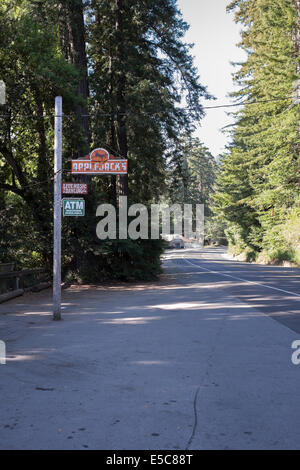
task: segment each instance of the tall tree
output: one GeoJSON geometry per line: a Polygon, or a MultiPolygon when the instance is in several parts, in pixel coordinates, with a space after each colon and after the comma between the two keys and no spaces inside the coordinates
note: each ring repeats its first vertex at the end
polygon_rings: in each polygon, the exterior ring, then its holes
{"type": "MultiPolygon", "coordinates": [[[[297,66],[298,79],[296,83],[297,83],[296,88],[297,99],[299,107],[299,112],[300,110],[300,56],[300,1],[298,0],[294,0],[295,6],[297,13],[297,20],[294,29],[294,38],[293,36],[295,50],[298,57],[297,66]]],[[[299,159],[298,164],[299,178],[298,180],[299,184],[299,188],[300,186],[300,140],[299,138],[298,149],[298,153],[299,159]]],[[[300,118],[299,116],[299,120],[298,133],[300,137],[300,118]]],[[[299,114],[300,116],[300,111],[299,114]]]]}
{"type": "Polygon", "coordinates": [[[90,43],[89,48],[93,68],[91,72],[91,83],[94,91],[94,111],[98,121],[93,136],[95,141],[101,136],[101,141],[116,142],[115,151],[129,159],[129,181],[130,197],[150,201],[157,193],[162,192],[159,188],[163,185],[166,161],[166,148],[172,145],[169,141],[175,141],[182,129],[191,129],[193,118],[202,116],[202,109],[199,103],[201,96],[207,96],[206,90],[200,85],[197,73],[193,66],[189,46],[183,43],[182,38],[187,28],[173,0],[163,1],[146,0],[140,1],[125,0],[113,2],[93,0],[89,18],[90,43]],[[183,109],[180,105],[182,96],[185,96],[189,109],[183,109]],[[107,19],[99,22],[96,18],[107,19]]]}
{"type": "Polygon", "coordinates": [[[77,91],[78,101],[76,108],[77,119],[83,133],[84,139],[82,146],[78,150],[78,157],[82,156],[82,153],[90,151],[90,136],[88,112],[88,101],[89,92],[86,47],[85,33],[84,12],[82,0],[60,0],[59,4],[60,20],[60,41],[62,50],[68,62],[74,65],[79,72],[80,78],[77,91]]]}
{"type": "MultiPolygon", "coordinates": [[[[63,94],[67,111],[75,98],[74,92],[77,80],[76,72],[57,53],[56,27],[42,16],[36,5],[23,1],[20,9],[13,3],[7,1],[1,5],[0,14],[1,35],[0,44],[0,67],[6,84],[7,100],[2,110],[3,114],[0,123],[0,155],[1,161],[0,188],[15,195],[16,211],[26,203],[27,215],[30,221],[26,230],[27,233],[35,232],[36,246],[40,251],[43,259],[49,266],[51,262],[51,245],[48,240],[51,235],[49,221],[51,214],[51,201],[52,145],[49,141],[53,135],[53,126],[50,117],[52,113],[55,94],[63,94]]],[[[22,218],[22,212],[17,217],[22,218]]]]}
{"type": "MultiPolygon", "coordinates": [[[[119,179],[119,194],[126,194],[128,185],[131,201],[148,203],[158,200],[166,188],[166,170],[170,159],[176,159],[176,154],[168,151],[175,148],[182,132],[192,132],[194,118],[201,118],[203,114],[199,99],[207,94],[194,67],[189,45],[184,43],[183,38],[187,26],[182,19],[175,0],[90,0],[66,0],[38,2],[34,0],[4,0],[1,5],[0,27],[4,34],[0,38],[0,63],[7,82],[8,99],[4,118],[0,123],[1,152],[0,187],[5,193],[0,195],[9,213],[17,214],[18,204],[22,211],[4,229],[0,232],[3,236],[4,258],[16,258],[21,265],[37,264],[51,266],[52,191],[53,159],[53,105],[56,94],[63,96],[63,162],[65,171],[68,159],[80,157],[93,146],[107,147],[114,156],[129,158],[129,177],[119,179]]],[[[96,236],[96,207],[101,202],[114,202],[116,198],[116,182],[114,177],[94,177],[89,183],[89,193],[86,198],[87,216],[78,220],[63,219],[63,260],[64,272],[78,279],[103,279],[109,277],[130,278],[157,274],[159,270],[161,242],[125,240],[99,242],[96,236]]]]}
{"type": "MultiPolygon", "coordinates": [[[[124,44],[126,40],[124,36],[124,29],[123,24],[125,12],[123,0],[115,0],[115,45],[116,43],[114,60],[111,72],[116,74],[116,116],[117,130],[116,128],[118,151],[123,158],[127,159],[127,152],[128,148],[127,135],[126,110],[125,96],[126,90],[126,78],[124,44]]],[[[128,196],[128,175],[120,175],[118,179],[119,196],[128,196]]]]}
{"type": "Polygon", "coordinates": [[[235,10],[236,21],[244,25],[240,46],[247,52],[248,58],[240,67],[234,78],[240,89],[234,94],[235,98],[248,102],[241,111],[235,113],[236,123],[232,133],[232,143],[223,159],[216,197],[216,209],[228,223],[228,233],[233,244],[259,251],[263,249],[270,249],[272,243],[279,245],[284,243],[280,236],[281,226],[299,198],[298,181],[298,165],[299,119],[298,110],[291,98],[294,83],[297,78],[298,54],[295,50],[293,40],[294,32],[297,27],[297,12],[294,1],[290,0],[236,0],[229,5],[229,10],[235,10]],[[275,239],[270,243],[273,234],[275,239]]]}

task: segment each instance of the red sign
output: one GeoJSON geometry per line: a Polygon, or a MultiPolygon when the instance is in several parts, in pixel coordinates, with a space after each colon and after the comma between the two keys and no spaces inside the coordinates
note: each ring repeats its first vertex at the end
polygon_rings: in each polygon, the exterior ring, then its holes
{"type": "Polygon", "coordinates": [[[107,174],[127,174],[128,161],[124,159],[116,159],[111,155],[104,149],[95,149],[88,156],[83,159],[73,160],[71,162],[71,174],[88,174],[92,175],[107,174]]]}
{"type": "Polygon", "coordinates": [[[62,183],[62,193],[65,194],[87,194],[87,184],[79,183],[62,183]]]}
{"type": "Polygon", "coordinates": [[[90,160],[95,161],[99,161],[104,162],[108,160],[109,158],[109,153],[104,149],[100,148],[92,151],[90,155],[90,160]]]}

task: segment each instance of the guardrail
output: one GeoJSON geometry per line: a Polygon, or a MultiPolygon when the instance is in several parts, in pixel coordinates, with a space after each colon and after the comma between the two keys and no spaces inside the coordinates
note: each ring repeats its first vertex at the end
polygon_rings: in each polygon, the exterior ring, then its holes
{"type": "Polygon", "coordinates": [[[27,291],[37,291],[41,290],[50,286],[49,276],[45,269],[40,268],[36,269],[28,269],[20,271],[10,271],[0,272],[0,303],[11,298],[17,297],[27,291]]]}

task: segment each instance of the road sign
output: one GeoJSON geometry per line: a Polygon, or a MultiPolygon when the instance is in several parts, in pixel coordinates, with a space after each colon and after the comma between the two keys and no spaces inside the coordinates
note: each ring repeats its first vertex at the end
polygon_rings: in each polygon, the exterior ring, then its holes
{"type": "Polygon", "coordinates": [[[87,194],[87,184],[81,183],[62,183],[62,193],[65,194],[87,194]]]}
{"type": "Polygon", "coordinates": [[[127,174],[128,165],[128,161],[124,159],[116,159],[111,155],[104,149],[94,149],[85,159],[71,160],[71,173],[74,174],[96,175],[103,174],[127,174]]]}
{"type": "Polygon", "coordinates": [[[84,216],[85,214],[85,200],[80,198],[63,198],[63,216],[84,216]]]}

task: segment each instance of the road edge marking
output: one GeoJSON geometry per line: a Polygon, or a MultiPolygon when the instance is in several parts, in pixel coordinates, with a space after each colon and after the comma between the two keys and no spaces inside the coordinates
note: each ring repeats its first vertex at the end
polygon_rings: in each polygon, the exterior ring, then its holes
{"type": "Polygon", "coordinates": [[[247,283],[252,284],[271,289],[288,294],[298,297],[300,297],[300,294],[288,291],[278,288],[270,286],[257,282],[248,280],[234,276],[227,274],[223,273],[220,271],[216,271],[210,270],[192,262],[182,256],[180,257],[188,263],[201,269],[214,274],[220,275],[224,277],[228,277],[247,283]]]}

